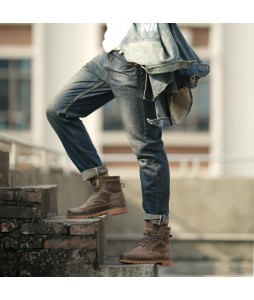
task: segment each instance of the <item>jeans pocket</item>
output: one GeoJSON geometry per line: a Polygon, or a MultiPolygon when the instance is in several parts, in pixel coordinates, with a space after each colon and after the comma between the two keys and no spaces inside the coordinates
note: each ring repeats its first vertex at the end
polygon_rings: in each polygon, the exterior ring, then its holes
{"type": "Polygon", "coordinates": [[[135,64],[131,62],[127,61],[124,55],[124,53],[120,54],[119,51],[113,51],[112,53],[113,59],[114,57],[124,63],[125,65],[130,66],[135,66],[135,64]]]}

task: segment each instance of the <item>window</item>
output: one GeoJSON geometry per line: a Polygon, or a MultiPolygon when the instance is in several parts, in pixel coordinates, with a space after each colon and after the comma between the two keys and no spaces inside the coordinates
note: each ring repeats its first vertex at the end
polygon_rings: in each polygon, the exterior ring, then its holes
{"type": "Polygon", "coordinates": [[[22,130],[29,129],[31,120],[30,121],[31,98],[31,59],[0,59],[0,130],[22,130]]]}

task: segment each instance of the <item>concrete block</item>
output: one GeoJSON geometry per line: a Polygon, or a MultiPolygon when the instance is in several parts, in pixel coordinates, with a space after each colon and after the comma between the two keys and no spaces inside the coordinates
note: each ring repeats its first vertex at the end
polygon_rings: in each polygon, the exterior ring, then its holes
{"type": "Polygon", "coordinates": [[[69,227],[59,222],[60,223],[48,222],[47,220],[43,220],[42,222],[37,224],[35,223],[23,223],[21,229],[21,233],[25,235],[41,235],[39,234],[46,235],[69,235],[70,231],[69,227]]]}
{"type": "Polygon", "coordinates": [[[109,259],[99,266],[99,276],[106,277],[156,277],[158,276],[157,271],[157,266],[154,264],[121,264],[117,262],[117,259],[109,259]]]}
{"type": "Polygon", "coordinates": [[[71,250],[66,251],[61,249],[48,249],[42,251],[24,252],[20,257],[20,263],[19,276],[48,277],[65,277],[88,276],[92,276],[93,272],[93,265],[96,261],[96,255],[95,251],[71,250]]]}
{"type": "Polygon", "coordinates": [[[2,218],[37,218],[46,219],[46,218],[57,214],[57,195],[56,186],[52,185],[44,185],[40,186],[10,187],[0,187],[0,207],[1,205],[0,216],[2,218]]]}
{"type": "Polygon", "coordinates": [[[216,261],[202,261],[178,260],[180,261],[175,261],[173,266],[168,268],[158,266],[158,273],[159,277],[193,277],[198,276],[196,277],[219,276],[253,276],[253,266],[252,262],[248,261],[230,261],[226,260],[216,261]]]}
{"type": "Polygon", "coordinates": [[[81,247],[84,249],[87,247],[91,249],[96,249],[96,260],[97,265],[101,264],[105,258],[105,249],[106,245],[105,232],[105,216],[96,218],[86,219],[68,219],[64,216],[55,216],[43,222],[46,224],[52,224],[60,226],[64,226],[69,233],[70,233],[68,237],[65,238],[69,240],[64,242],[64,236],[60,236],[59,243],[56,242],[57,239],[52,238],[52,241],[48,241],[45,245],[48,247],[58,247],[60,248],[69,245],[68,247],[75,247],[74,243],[77,243],[76,247],[81,247]],[[51,243],[54,239],[56,243],[54,245],[51,243]]]}

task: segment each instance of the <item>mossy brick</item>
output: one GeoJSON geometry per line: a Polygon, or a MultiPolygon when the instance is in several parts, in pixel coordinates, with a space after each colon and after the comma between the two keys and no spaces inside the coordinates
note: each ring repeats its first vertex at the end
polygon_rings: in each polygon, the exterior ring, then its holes
{"type": "Polygon", "coordinates": [[[0,223],[0,232],[3,233],[9,233],[15,231],[19,229],[19,222],[18,224],[17,220],[13,219],[14,220],[1,220],[0,223]]]}
{"type": "Polygon", "coordinates": [[[1,199],[7,202],[10,201],[15,201],[18,205],[19,203],[20,202],[26,202],[41,203],[42,199],[42,190],[37,188],[27,187],[1,187],[0,190],[0,195],[1,199]]]}
{"type": "MultiPolygon", "coordinates": [[[[98,259],[98,263],[102,263],[104,261],[105,257],[105,249],[106,245],[105,234],[105,216],[96,218],[86,219],[68,219],[67,220],[65,216],[55,216],[43,222],[61,223],[69,227],[70,229],[70,238],[83,238],[87,239],[92,238],[96,240],[96,248],[98,259]],[[92,234],[94,231],[91,227],[95,228],[95,234],[92,234]],[[72,228],[72,233],[71,231],[71,227],[73,226],[75,225],[76,226],[72,228]],[[83,229],[85,232],[82,233],[83,229]]],[[[65,239],[67,238],[62,236],[59,238],[65,239]]]]}
{"type": "Polygon", "coordinates": [[[69,235],[70,230],[69,227],[62,223],[44,222],[43,220],[42,222],[37,224],[31,223],[26,223],[22,224],[21,231],[22,234],[27,235],[36,235],[40,234],[47,235],[54,235],[58,234],[65,235],[69,235]]]}
{"type": "Polygon", "coordinates": [[[8,187],[7,189],[2,187],[0,187],[0,196],[1,202],[5,203],[5,201],[13,201],[13,191],[11,191],[8,187]]]}
{"type": "MultiPolygon", "coordinates": [[[[29,201],[34,198],[36,199],[35,194],[34,196],[35,193],[29,190],[30,191],[26,191],[21,188],[17,188],[11,187],[5,188],[1,187],[0,190],[0,196],[1,200],[6,202],[7,204],[12,203],[16,203],[14,204],[19,205],[20,202],[25,202],[29,201]],[[30,194],[30,193],[32,193],[31,197],[30,194]]],[[[37,198],[37,201],[35,202],[39,202],[37,198]]],[[[38,197],[40,196],[38,195],[36,195],[38,197]]]]}
{"type": "Polygon", "coordinates": [[[43,249],[44,243],[44,237],[36,236],[34,237],[5,237],[5,240],[4,245],[5,249],[13,249],[17,250],[22,249],[43,249]]]}
{"type": "Polygon", "coordinates": [[[20,267],[19,276],[54,276],[58,277],[65,276],[90,276],[89,274],[93,273],[93,267],[97,262],[96,251],[71,250],[70,251],[60,250],[53,250],[49,249],[38,252],[24,252],[20,257],[20,267]]]}
{"type": "MultiPolygon", "coordinates": [[[[5,232],[0,232],[2,244],[0,248],[1,253],[14,253],[18,259],[16,266],[10,266],[9,271],[6,264],[4,274],[12,276],[99,276],[96,268],[104,259],[104,218],[96,218],[84,220],[73,219],[69,220],[62,216],[59,216],[48,219],[34,218],[29,219],[15,218],[4,218],[2,221],[3,225],[1,229],[5,232]],[[17,230],[14,230],[14,224],[17,225],[17,230]]],[[[23,207],[13,207],[23,209],[23,207]]],[[[27,207],[24,209],[31,209],[27,207]]]]}
{"type": "Polygon", "coordinates": [[[13,253],[3,252],[5,253],[0,252],[0,276],[3,277],[14,277],[18,276],[19,272],[19,266],[18,257],[17,253],[13,253]]]}
{"type": "Polygon", "coordinates": [[[57,194],[55,185],[42,185],[44,186],[22,187],[0,187],[0,194],[1,204],[0,217],[4,218],[38,218],[45,219],[49,217],[57,214],[57,194]],[[30,212],[25,208],[31,208],[30,212]],[[34,210],[37,208],[38,209],[36,214],[34,210]]]}
{"type": "Polygon", "coordinates": [[[40,218],[42,214],[41,212],[41,208],[39,207],[25,207],[7,206],[2,206],[0,210],[0,218],[10,218],[25,219],[30,218],[28,219],[35,218],[40,218]]]}
{"type": "Polygon", "coordinates": [[[18,237],[16,238],[5,237],[4,240],[4,248],[9,250],[10,249],[16,249],[16,250],[20,248],[20,241],[18,237]]]}

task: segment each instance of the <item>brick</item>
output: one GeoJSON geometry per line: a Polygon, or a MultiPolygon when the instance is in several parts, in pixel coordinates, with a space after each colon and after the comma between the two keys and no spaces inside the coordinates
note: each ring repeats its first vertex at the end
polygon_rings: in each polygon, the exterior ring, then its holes
{"type": "MultiPolygon", "coordinates": [[[[43,186],[25,187],[0,187],[0,202],[1,206],[6,206],[10,207],[10,205],[25,208],[23,207],[28,207],[32,208],[37,207],[41,209],[41,218],[44,219],[57,214],[57,206],[56,185],[41,185],[43,186]]],[[[1,212],[0,215],[1,218],[1,212]]]]}
{"type": "Polygon", "coordinates": [[[45,238],[36,236],[34,237],[25,237],[27,238],[21,237],[21,240],[20,249],[43,249],[44,247],[44,239],[45,238]]]}
{"type": "MultiPolygon", "coordinates": [[[[0,252],[4,247],[4,238],[2,234],[0,234],[0,252]]],[[[1,255],[1,254],[0,253],[0,255],[1,255]]]]}
{"type": "Polygon", "coordinates": [[[37,236],[35,237],[15,237],[17,238],[10,237],[6,237],[5,240],[5,244],[4,242],[5,249],[17,249],[15,250],[24,249],[43,249],[44,245],[44,241],[43,237],[39,237],[37,236]]]}
{"type": "Polygon", "coordinates": [[[22,224],[21,232],[25,235],[32,235],[43,234],[48,235],[61,234],[65,235],[69,234],[69,227],[63,224],[63,223],[44,222],[42,223],[37,224],[31,223],[26,223],[22,224]]]}
{"type": "Polygon", "coordinates": [[[39,207],[35,208],[29,208],[10,206],[1,206],[0,213],[0,218],[15,218],[19,219],[34,218],[39,218],[41,215],[41,210],[39,207]]]}
{"type": "Polygon", "coordinates": [[[8,201],[18,201],[38,203],[41,203],[41,199],[42,199],[41,195],[41,191],[37,188],[27,187],[1,187],[0,191],[0,195],[3,200],[8,201]]]}
{"type": "Polygon", "coordinates": [[[42,195],[40,191],[31,191],[27,192],[26,196],[26,200],[30,202],[37,203],[41,203],[42,201],[42,195]]]}
{"type": "Polygon", "coordinates": [[[5,220],[7,221],[2,221],[0,224],[0,232],[5,233],[9,233],[14,231],[18,229],[19,226],[16,220],[7,220],[9,221],[5,220]]]}
{"type": "Polygon", "coordinates": [[[33,264],[39,265],[41,260],[41,255],[43,255],[43,252],[41,251],[33,251],[31,252],[24,252],[20,254],[20,260],[21,264],[32,265],[33,264]]]}
{"type": "Polygon", "coordinates": [[[20,239],[18,238],[11,238],[7,237],[5,238],[4,239],[4,248],[7,249],[19,249],[20,247],[20,239]]]}
{"type": "Polygon", "coordinates": [[[92,250],[96,249],[96,240],[94,239],[49,239],[51,240],[47,239],[49,240],[45,240],[44,244],[44,248],[47,249],[51,248],[56,249],[66,249],[64,250],[73,249],[83,249],[92,250]]]}
{"type": "Polygon", "coordinates": [[[72,250],[67,251],[59,249],[48,249],[37,252],[24,252],[20,257],[20,265],[19,276],[55,276],[59,277],[64,276],[92,276],[94,273],[93,265],[96,264],[96,251],[72,250]]]}
{"type": "Polygon", "coordinates": [[[16,277],[18,274],[19,270],[18,257],[17,253],[5,253],[7,252],[1,253],[0,251],[0,276],[12,277],[16,277]]]}
{"type": "Polygon", "coordinates": [[[90,225],[90,226],[78,224],[76,225],[71,225],[70,228],[70,235],[94,235],[97,231],[95,227],[96,225],[94,226],[90,225]]]}
{"type": "Polygon", "coordinates": [[[8,188],[9,189],[3,188],[1,186],[0,191],[0,197],[1,201],[5,203],[7,201],[13,201],[14,199],[14,192],[8,188]]]}

